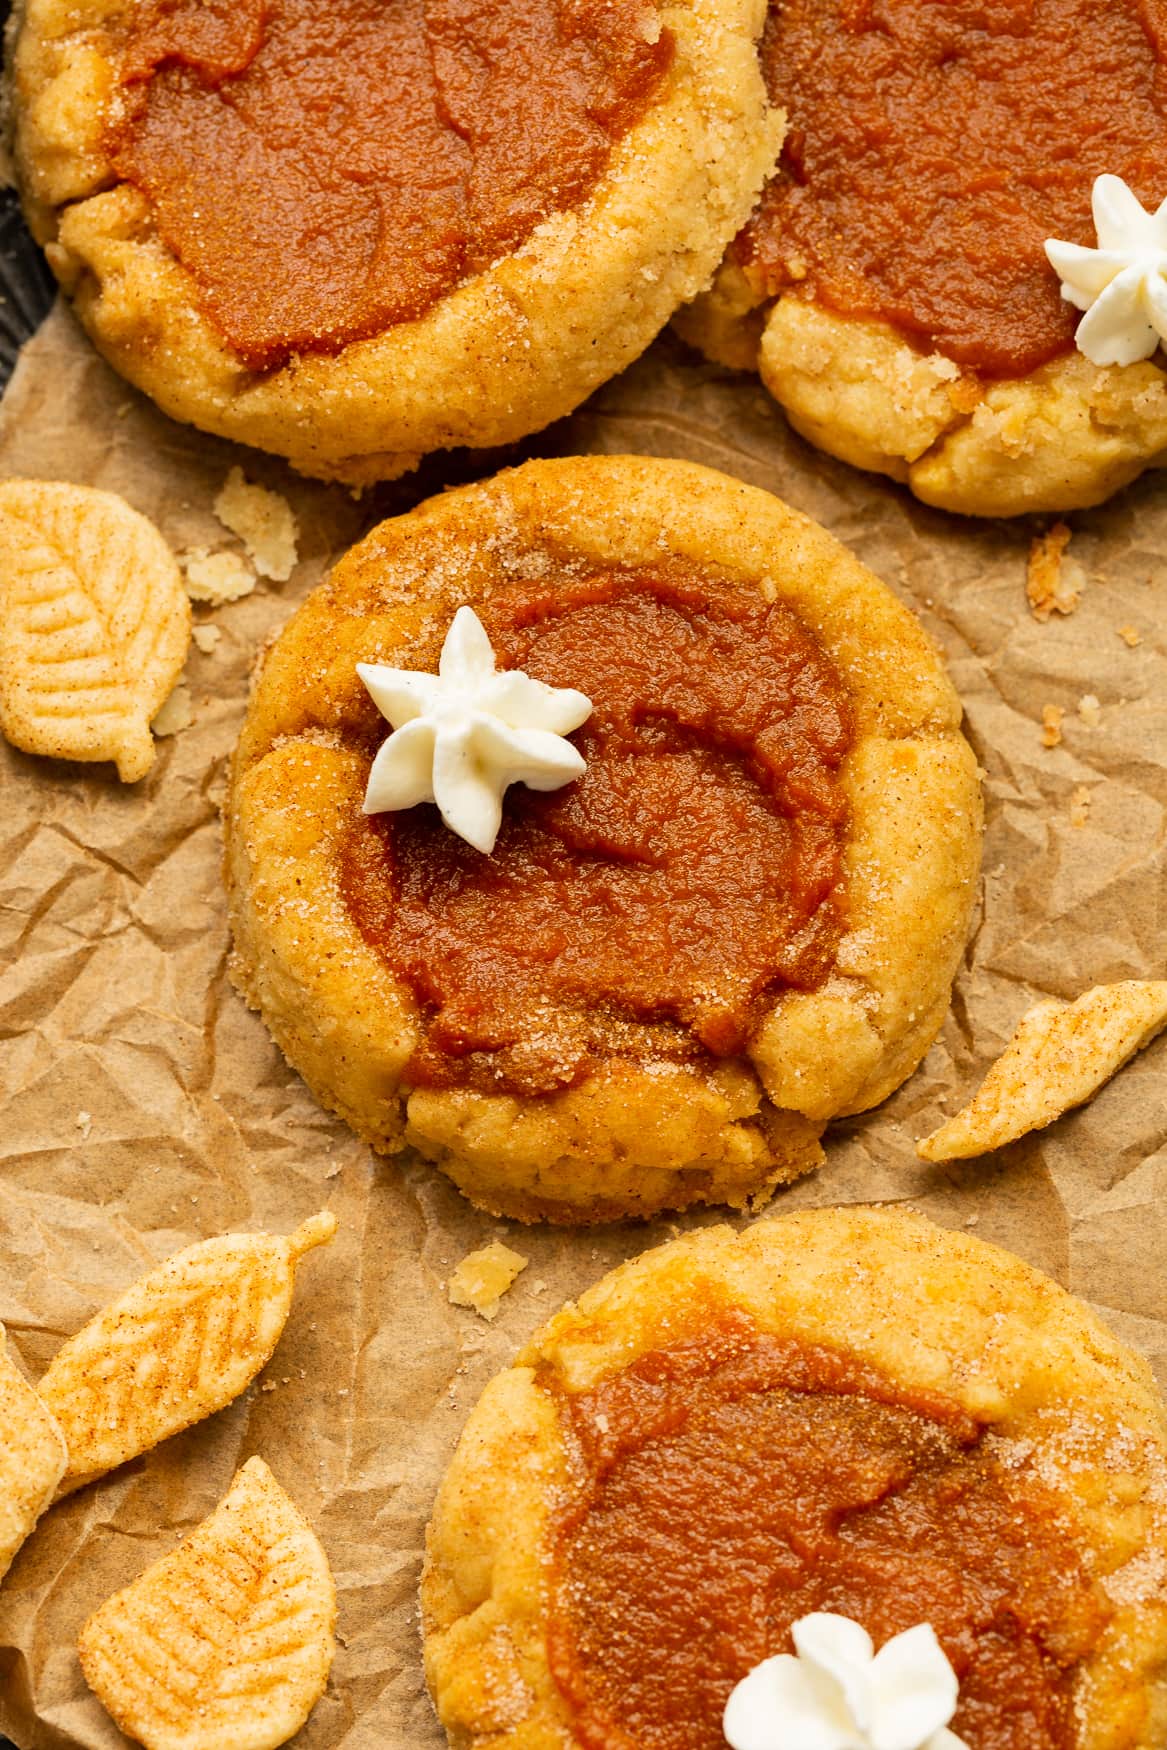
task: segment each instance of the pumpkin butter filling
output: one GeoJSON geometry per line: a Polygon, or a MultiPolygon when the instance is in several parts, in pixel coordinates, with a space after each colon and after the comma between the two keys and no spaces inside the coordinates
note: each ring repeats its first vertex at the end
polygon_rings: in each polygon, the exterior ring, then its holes
{"type": "Polygon", "coordinates": [[[1099,174],[1120,175],[1152,211],[1167,193],[1167,0],[771,0],[762,49],[770,97],[786,107],[790,124],[778,171],[732,251],[763,296],[795,291],[842,316],[888,323],[907,340],[992,379],[1022,376],[1073,350],[1078,313],[1063,300],[1042,246],[1048,237],[1092,246],[1091,187],[1099,174]]]}
{"type": "Polygon", "coordinates": [[[878,1646],[919,1623],[930,1622],[961,1684],[952,1728],[972,1750],[1072,1750],[1077,1740],[1072,1691],[1075,1674],[1105,1630],[1110,1608],[1089,1577],[1050,1496],[1028,1471],[999,1463],[985,1428],[944,1396],[907,1390],[875,1370],[829,1349],[762,1334],[744,1314],[713,1307],[702,1333],[645,1356],[588,1392],[572,1396],[550,1382],[568,1447],[572,1494],[554,1524],[550,1552],[549,1661],[584,1750],[723,1750],[722,1713],[733,1687],[758,1663],[790,1648],[790,1627],[810,1612],[833,1612],[861,1623],[878,1646]]]}
{"type": "Polygon", "coordinates": [[[605,174],[614,145],[644,116],[666,77],[675,45],[652,0],[328,0],[139,0],[121,31],[119,99],[113,110],[107,146],[115,172],[146,196],[162,240],[199,286],[203,309],[224,340],[255,370],[277,367],[296,351],[330,352],[422,315],[463,280],[517,250],[549,215],[581,206],[605,174]]]}
{"type": "MultiPolygon", "coordinates": [[[[839,775],[854,734],[845,685],[810,631],[788,608],[700,567],[671,558],[656,565],[579,573],[550,563],[543,578],[506,585],[478,607],[501,669],[519,669],[557,688],[577,688],[593,702],[593,713],[572,740],[588,764],[581,778],[551,793],[511,786],[494,855],[486,857],[446,829],[433,805],[352,819],[338,849],[340,893],[359,930],[417,1001],[422,1037],[404,1074],[408,1084],[539,1096],[572,1086],[611,1058],[706,1064],[742,1055],[768,1008],[784,989],[815,990],[829,977],[845,922],[843,851],[849,811],[839,775]]],[[[374,750],[384,727],[370,703],[354,728],[364,751],[374,750]]]]}

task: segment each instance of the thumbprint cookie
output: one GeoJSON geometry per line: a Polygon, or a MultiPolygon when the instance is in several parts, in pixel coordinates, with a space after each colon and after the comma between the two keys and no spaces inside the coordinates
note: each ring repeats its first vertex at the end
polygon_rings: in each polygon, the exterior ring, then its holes
{"type": "Polygon", "coordinates": [[[262,660],[234,763],[225,823],[237,983],[317,1096],[381,1152],[420,1149],[483,1208],[525,1220],[598,1221],[711,1202],[743,1207],[818,1164],[827,1120],[878,1104],[911,1073],[939,1029],[966,934],[979,862],[980,808],[976,767],[942,663],[914,617],[828,533],[764,492],[688,463],[618,457],[541,461],[446,494],[376,528],[309,598],[262,660]]]}
{"type": "Polygon", "coordinates": [[[402,473],[435,448],[508,444],[566,413],[645,348],[677,307],[703,287],[752,205],[780,147],[782,116],[767,103],[757,52],[764,0],[233,0],[25,0],[13,48],[17,161],[27,215],[80,319],[108,361],[175,418],[289,458],[300,471],[357,485],[402,473]]]}
{"type": "Polygon", "coordinates": [[[770,0],[762,52],[769,92],[788,111],[789,127],[778,169],[725,259],[712,289],[678,318],[684,336],[724,363],[757,370],[798,431],[834,456],[905,482],[924,501],[953,511],[994,516],[1092,506],[1128,483],[1167,450],[1167,370],[1160,344],[1167,328],[1167,169],[1167,37],[1160,0],[781,0],[770,0]]]}
{"type": "Polygon", "coordinates": [[[756,1223],[740,1236],[723,1227],[694,1232],[625,1264],[551,1319],[487,1388],[471,1415],[437,1496],[422,1592],[427,1677],[441,1723],[460,1750],[693,1750],[861,1750],[1157,1750],[1167,1738],[1167,1422],[1149,1371],[1085,1307],[1015,1256],[902,1211],[824,1209],[756,1223]]]}

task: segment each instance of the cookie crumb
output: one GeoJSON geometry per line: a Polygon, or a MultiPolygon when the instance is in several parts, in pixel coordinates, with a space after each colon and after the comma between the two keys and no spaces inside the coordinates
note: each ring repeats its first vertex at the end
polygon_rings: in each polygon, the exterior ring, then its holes
{"type": "Polygon", "coordinates": [[[489,1321],[497,1315],[501,1299],[530,1260],[497,1241],[466,1256],[452,1274],[447,1285],[448,1299],[452,1305],[472,1307],[480,1316],[489,1321]]]}
{"type": "Polygon", "coordinates": [[[290,504],[280,494],[246,481],[241,468],[233,467],[214,502],[214,512],[219,521],[242,541],[260,576],[278,582],[287,581],[297,561],[297,523],[290,504]]]}
{"type": "Polygon", "coordinates": [[[1073,533],[1065,523],[1058,521],[1044,535],[1032,541],[1027,570],[1027,596],[1033,617],[1044,624],[1054,612],[1065,616],[1073,613],[1079,604],[1080,590],[1068,585],[1063,575],[1063,559],[1073,533]]]}
{"type": "Polygon", "coordinates": [[[167,737],[176,735],[193,724],[195,716],[190,690],[184,682],[179,682],[163,704],[151,723],[152,733],[158,737],[167,737]]]}
{"type": "Polygon", "coordinates": [[[75,1121],[82,1142],[87,1141],[91,1132],[92,1124],[91,1113],[83,1110],[78,1112],[75,1121]]]}
{"type": "Polygon", "coordinates": [[[229,550],[212,552],[205,548],[196,548],[179,555],[184,575],[187,594],[193,601],[217,606],[240,599],[253,591],[256,583],[256,574],[240,554],[229,550]]]}
{"type": "Polygon", "coordinates": [[[1134,649],[1142,643],[1142,634],[1138,628],[1133,625],[1128,624],[1117,628],[1118,635],[1129,648],[1134,649]]]}
{"type": "Polygon", "coordinates": [[[1079,829],[1084,828],[1088,825],[1091,802],[1091,792],[1084,786],[1076,786],[1071,795],[1070,818],[1071,827],[1079,829]]]}
{"type": "Polygon", "coordinates": [[[1101,702],[1094,694],[1086,694],[1078,702],[1077,713],[1081,721],[1089,727],[1097,727],[1101,721],[1101,702]]]}
{"type": "Polygon", "coordinates": [[[192,630],[192,638],[197,648],[204,654],[211,654],[219,643],[221,636],[221,630],[213,625],[204,624],[195,626],[192,630]]]}
{"type": "Polygon", "coordinates": [[[1042,745],[1047,748],[1055,748],[1062,743],[1062,725],[1065,714],[1064,708],[1050,704],[1042,707],[1042,745]]]}

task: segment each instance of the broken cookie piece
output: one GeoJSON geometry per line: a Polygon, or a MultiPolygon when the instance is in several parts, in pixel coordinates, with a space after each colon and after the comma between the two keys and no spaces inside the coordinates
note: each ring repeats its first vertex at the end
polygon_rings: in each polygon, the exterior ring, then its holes
{"type": "Polygon", "coordinates": [[[451,1275],[447,1287],[449,1302],[454,1305],[473,1308],[480,1316],[489,1321],[497,1316],[501,1300],[530,1260],[498,1241],[494,1241],[464,1258],[451,1275]]]}
{"type": "Polygon", "coordinates": [[[242,540],[259,576],[282,583],[290,577],[297,561],[297,522],[291,506],[282,495],[246,481],[241,468],[234,467],[214,503],[215,515],[225,528],[242,540]]]}
{"type": "Polygon", "coordinates": [[[187,596],[196,603],[218,606],[243,598],[255,589],[256,573],[239,553],[228,549],[213,552],[206,548],[195,548],[181,555],[187,596]]]}
{"type": "Polygon", "coordinates": [[[175,736],[192,725],[195,719],[194,705],[189,687],[181,681],[171,693],[151,723],[152,734],[159,738],[175,736]]]}

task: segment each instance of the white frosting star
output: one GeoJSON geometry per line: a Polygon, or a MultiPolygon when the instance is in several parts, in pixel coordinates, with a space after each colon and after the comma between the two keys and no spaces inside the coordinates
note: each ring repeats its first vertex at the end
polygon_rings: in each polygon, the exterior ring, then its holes
{"type": "Polygon", "coordinates": [[[930,1625],[922,1624],[894,1637],[875,1655],[872,1639],[858,1623],[837,1614],[817,1613],[801,1618],[791,1629],[798,1656],[782,1654],[760,1663],[733,1690],[724,1713],[724,1734],[733,1750],[969,1750],[947,1727],[957,1705],[958,1681],[930,1625]]]}
{"type": "Polygon", "coordinates": [[[448,828],[485,854],[492,853],[501,822],[503,793],[516,781],[543,792],[558,788],[583,774],[587,762],[563,736],[582,725],[592,711],[591,701],[577,690],[553,688],[517,670],[498,672],[487,633],[471,607],[460,607],[443,643],[438,676],[358,662],[357,673],[394,731],[378,751],[369,774],[363,808],[365,814],[410,808],[422,802],[435,801],[448,828]]]}
{"type": "Polygon", "coordinates": [[[1094,183],[1093,211],[1099,247],[1092,248],[1057,240],[1047,240],[1044,247],[1051,265],[1061,278],[1061,297],[1087,313],[1077,329],[1078,349],[1095,365],[1128,365],[1151,357],[1161,343],[1167,340],[1167,201],[1150,214],[1120,177],[1103,174],[1094,183]]]}

